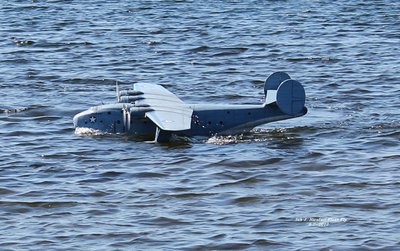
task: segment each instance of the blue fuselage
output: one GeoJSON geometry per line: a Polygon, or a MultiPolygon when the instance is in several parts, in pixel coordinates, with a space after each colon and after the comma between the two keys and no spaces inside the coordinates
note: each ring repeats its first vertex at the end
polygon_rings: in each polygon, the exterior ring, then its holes
{"type": "MultiPolygon", "coordinates": [[[[290,115],[285,114],[275,105],[221,105],[192,104],[188,106],[193,109],[193,111],[190,130],[178,131],[172,132],[178,135],[187,136],[211,136],[217,134],[231,134],[248,131],[259,125],[275,121],[287,119],[301,116],[307,113],[307,109],[304,107],[300,114],[290,115]]],[[[138,136],[154,136],[156,131],[156,125],[144,115],[152,109],[148,107],[137,107],[133,104],[129,103],[114,103],[116,104],[101,105],[93,107],[76,115],[73,120],[75,127],[84,127],[111,133],[126,133],[138,136]]]]}

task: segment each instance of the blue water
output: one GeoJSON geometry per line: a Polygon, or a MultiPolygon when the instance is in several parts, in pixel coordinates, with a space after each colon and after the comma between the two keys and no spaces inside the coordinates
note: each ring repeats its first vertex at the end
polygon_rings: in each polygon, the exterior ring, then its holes
{"type": "Polygon", "coordinates": [[[367,1],[162,1],[6,0],[0,2],[0,250],[399,250],[400,204],[399,200],[400,178],[400,2],[387,0],[367,1]],[[115,81],[125,88],[138,81],[161,84],[189,103],[249,104],[263,102],[263,80],[273,71],[285,71],[303,84],[306,90],[309,113],[301,118],[264,125],[247,134],[224,137],[196,138],[162,145],[138,141],[124,135],[84,134],[74,131],[71,117],[91,106],[115,101],[115,81]]]}

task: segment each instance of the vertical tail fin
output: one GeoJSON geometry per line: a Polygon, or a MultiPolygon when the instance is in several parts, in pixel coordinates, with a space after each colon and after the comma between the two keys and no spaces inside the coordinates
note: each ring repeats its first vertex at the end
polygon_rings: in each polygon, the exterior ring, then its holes
{"type": "Polygon", "coordinates": [[[283,72],[273,72],[266,80],[264,86],[264,93],[266,98],[268,95],[268,91],[271,90],[277,90],[279,86],[282,82],[286,80],[291,79],[289,75],[287,73],[283,72]]]}
{"type": "Polygon", "coordinates": [[[300,82],[295,80],[289,79],[281,83],[277,89],[276,98],[276,103],[282,112],[289,115],[295,115],[299,113],[303,110],[305,102],[305,91],[303,87],[300,82]]]}
{"type": "Polygon", "coordinates": [[[290,115],[294,115],[299,113],[303,110],[305,102],[305,91],[301,83],[295,80],[292,80],[288,74],[283,72],[275,72],[269,76],[265,82],[264,90],[266,99],[265,105],[275,103],[283,113],[290,115]]]}

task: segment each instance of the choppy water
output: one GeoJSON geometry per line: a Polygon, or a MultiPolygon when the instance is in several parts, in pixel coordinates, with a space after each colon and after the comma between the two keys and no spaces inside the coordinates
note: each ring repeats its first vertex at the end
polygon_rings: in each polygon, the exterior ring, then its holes
{"type": "Polygon", "coordinates": [[[236,250],[377,250],[399,250],[400,208],[399,192],[400,186],[400,50],[400,2],[387,0],[367,1],[130,1],[39,0],[31,1],[4,0],[0,5],[0,250],[236,250]],[[258,103],[262,100],[264,79],[276,70],[286,71],[305,86],[309,111],[305,117],[263,126],[248,134],[228,137],[200,138],[164,145],[141,142],[122,135],[75,135],[72,123],[73,115],[91,106],[114,101],[114,82],[119,81],[123,87],[136,81],[161,83],[187,102],[258,103]]]}

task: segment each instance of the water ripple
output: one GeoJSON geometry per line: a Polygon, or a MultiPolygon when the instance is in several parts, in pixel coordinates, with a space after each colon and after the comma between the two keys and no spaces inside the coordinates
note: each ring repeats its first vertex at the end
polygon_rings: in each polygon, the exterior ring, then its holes
{"type": "Polygon", "coordinates": [[[364,1],[249,1],[245,2],[155,1],[29,1],[10,0],[0,4],[0,55],[0,196],[0,247],[5,250],[89,249],[186,250],[352,250],[359,249],[397,250],[400,245],[396,230],[399,223],[398,197],[400,116],[399,111],[399,19],[400,5],[395,1],[382,0],[371,3],[364,1]],[[91,106],[115,101],[115,82],[128,89],[135,82],[161,83],[188,103],[250,104],[263,102],[263,83],[272,71],[286,71],[306,88],[309,113],[301,118],[268,124],[244,134],[206,138],[177,139],[169,144],[155,144],[125,135],[115,135],[79,128],[74,130],[71,119],[75,114],[91,106]]]}

